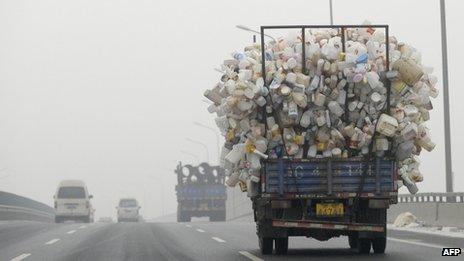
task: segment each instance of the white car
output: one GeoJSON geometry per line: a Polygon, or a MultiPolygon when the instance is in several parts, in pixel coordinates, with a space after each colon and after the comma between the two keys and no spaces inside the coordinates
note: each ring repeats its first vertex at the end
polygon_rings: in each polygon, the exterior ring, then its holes
{"type": "Polygon", "coordinates": [[[117,218],[118,222],[130,221],[134,222],[138,222],[139,220],[139,211],[141,207],[139,205],[136,199],[132,198],[122,198],[124,199],[120,199],[118,206],[116,207],[117,211],[117,218]]]}
{"type": "Polygon", "coordinates": [[[89,194],[86,186],[84,182],[79,180],[64,180],[59,184],[54,196],[55,218],[55,223],[65,222],[63,221],[70,220],[81,221],[86,223],[90,222],[93,218],[93,209],[90,200],[94,197],[89,194]]]}

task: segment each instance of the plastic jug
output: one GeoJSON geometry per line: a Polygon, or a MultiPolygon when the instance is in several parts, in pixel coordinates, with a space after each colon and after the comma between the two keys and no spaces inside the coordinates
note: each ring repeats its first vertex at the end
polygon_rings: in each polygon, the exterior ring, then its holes
{"type": "Polygon", "coordinates": [[[412,86],[417,82],[420,80],[424,73],[423,72],[421,68],[413,61],[409,59],[401,58],[394,62],[392,66],[393,70],[397,70],[399,73],[401,78],[404,82],[410,86],[412,86]]]}
{"type": "Polygon", "coordinates": [[[226,155],[225,160],[226,160],[233,164],[237,164],[243,157],[245,153],[245,144],[241,143],[234,145],[231,151],[226,155]]]}
{"type": "Polygon", "coordinates": [[[398,127],[398,123],[396,119],[386,114],[382,114],[379,119],[377,125],[377,132],[378,132],[386,136],[391,137],[394,135],[398,127]]]}

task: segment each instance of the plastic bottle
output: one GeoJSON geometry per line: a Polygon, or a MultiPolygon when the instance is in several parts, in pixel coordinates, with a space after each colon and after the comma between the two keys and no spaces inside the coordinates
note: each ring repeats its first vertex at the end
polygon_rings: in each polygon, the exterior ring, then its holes
{"type": "Polygon", "coordinates": [[[312,111],[308,110],[304,112],[301,117],[300,121],[300,125],[305,128],[307,128],[311,123],[311,112],[312,111]]]}
{"type": "Polygon", "coordinates": [[[391,137],[395,134],[396,130],[398,127],[398,123],[396,119],[386,114],[382,114],[379,119],[378,121],[379,121],[377,125],[377,132],[378,132],[386,136],[391,137]]]}
{"type": "Polygon", "coordinates": [[[413,86],[423,75],[424,74],[422,70],[413,60],[409,59],[401,58],[394,62],[392,65],[393,70],[397,70],[399,73],[401,78],[404,82],[410,86],[413,86]]]}
{"type": "Polygon", "coordinates": [[[335,101],[331,101],[328,103],[328,107],[330,111],[338,117],[342,116],[344,113],[344,111],[339,104],[335,101]]]}
{"type": "Polygon", "coordinates": [[[233,164],[237,164],[243,157],[245,153],[245,144],[241,143],[234,145],[231,151],[225,156],[225,160],[233,164]]]}

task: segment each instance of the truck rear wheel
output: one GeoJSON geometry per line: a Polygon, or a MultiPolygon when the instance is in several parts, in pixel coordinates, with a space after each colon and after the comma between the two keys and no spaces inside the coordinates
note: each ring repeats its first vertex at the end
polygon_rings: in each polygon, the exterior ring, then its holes
{"type": "Polygon", "coordinates": [[[357,247],[359,255],[360,254],[368,254],[370,252],[371,246],[371,240],[367,238],[358,238],[357,243],[357,247]]]}
{"type": "Polygon", "coordinates": [[[357,234],[353,234],[353,235],[348,236],[348,240],[350,248],[352,249],[356,249],[357,247],[358,238],[357,234]]]}
{"type": "Polygon", "coordinates": [[[262,255],[268,255],[272,254],[273,246],[273,239],[271,238],[265,238],[261,236],[259,238],[259,244],[260,250],[262,255]]]}
{"type": "Polygon", "coordinates": [[[286,255],[288,251],[288,237],[284,238],[276,238],[275,241],[275,246],[276,254],[279,255],[286,255]]]}
{"type": "Polygon", "coordinates": [[[372,239],[372,247],[375,254],[381,254],[385,253],[386,245],[386,237],[380,237],[372,239]]]}

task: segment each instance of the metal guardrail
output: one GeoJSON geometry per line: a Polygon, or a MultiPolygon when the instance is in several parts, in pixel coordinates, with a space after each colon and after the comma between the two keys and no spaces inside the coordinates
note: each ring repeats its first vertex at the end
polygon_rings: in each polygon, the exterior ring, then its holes
{"type": "Polygon", "coordinates": [[[54,214],[38,210],[22,207],[12,206],[4,205],[0,205],[0,212],[3,211],[14,213],[23,214],[27,214],[37,216],[41,216],[41,217],[53,219],[54,218],[54,214]]]}
{"type": "Polygon", "coordinates": [[[405,195],[407,194],[398,195],[398,203],[412,203],[410,202],[419,203],[435,202],[442,203],[457,203],[464,204],[464,192],[458,192],[456,193],[420,193],[413,195],[405,195]]]}

